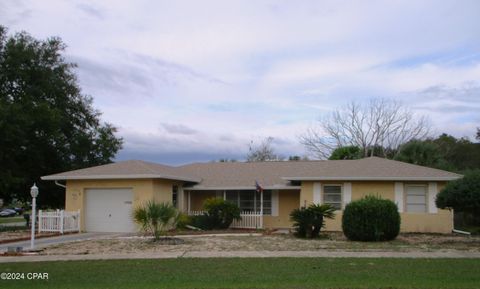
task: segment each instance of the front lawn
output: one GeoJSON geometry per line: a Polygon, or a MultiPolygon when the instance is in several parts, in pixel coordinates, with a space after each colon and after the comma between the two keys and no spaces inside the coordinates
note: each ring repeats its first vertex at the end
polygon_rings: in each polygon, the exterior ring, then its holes
{"type": "Polygon", "coordinates": [[[116,238],[96,240],[87,240],[76,242],[71,242],[47,247],[42,254],[55,255],[75,254],[79,255],[90,254],[114,254],[147,253],[198,251],[339,251],[359,251],[416,252],[428,252],[442,250],[456,250],[480,252],[480,236],[445,235],[435,234],[401,234],[396,240],[385,242],[355,242],[349,241],[340,233],[329,232],[322,234],[322,238],[316,239],[304,239],[296,238],[291,235],[234,236],[200,236],[190,237],[180,236],[186,243],[175,245],[160,245],[148,239],[128,238],[116,238]]]}
{"type": "Polygon", "coordinates": [[[48,273],[49,280],[0,280],[0,288],[345,288],[477,288],[480,283],[480,259],[424,259],[356,258],[240,258],[194,259],[180,259],[75,261],[18,263],[0,263],[0,272],[26,272],[48,273]]]}
{"type": "Polygon", "coordinates": [[[23,222],[25,223],[25,221],[24,217],[3,217],[1,218],[0,219],[0,224],[10,223],[14,223],[23,222]]]}

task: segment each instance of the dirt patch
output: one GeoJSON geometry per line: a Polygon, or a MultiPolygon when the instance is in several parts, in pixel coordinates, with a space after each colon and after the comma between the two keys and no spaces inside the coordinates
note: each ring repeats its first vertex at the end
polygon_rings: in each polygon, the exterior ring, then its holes
{"type": "MultiPolygon", "coordinates": [[[[1,232],[0,235],[0,244],[2,244],[19,241],[25,240],[29,240],[31,237],[31,231],[29,230],[22,230],[18,231],[13,231],[1,232]]],[[[57,233],[36,233],[34,238],[42,238],[60,235],[57,233]]]]}
{"type": "Polygon", "coordinates": [[[320,238],[312,240],[299,239],[291,235],[233,236],[180,236],[184,243],[175,245],[153,242],[151,238],[137,236],[124,238],[120,237],[109,239],[80,241],[47,247],[41,254],[50,255],[91,254],[117,254],[140,253],[181,252],[196,251],[327,251],[360,251],[383,252],[387,251],[400,252],[407,252],[418,251],[425,252],[449,250],[463,250],[475,252],[480,252],[480,237],[470,237],[446,235],[416,234],[402,234],[396,240],[387,242],[355,242],[349,241],[340,233],[323,233],[320,238]]]}

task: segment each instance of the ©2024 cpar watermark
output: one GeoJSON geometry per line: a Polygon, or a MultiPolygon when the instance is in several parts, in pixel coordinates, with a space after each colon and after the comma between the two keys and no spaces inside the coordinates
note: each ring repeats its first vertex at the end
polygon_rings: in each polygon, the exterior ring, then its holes
{"type": "Polygon", "coordinates": [[[0,275],[0,279],[3,280],[48,280],[49,278],[49,274],[44,272],[43,273],[31,272],[26,273],[22,272],[2,272],[0,275]]]}

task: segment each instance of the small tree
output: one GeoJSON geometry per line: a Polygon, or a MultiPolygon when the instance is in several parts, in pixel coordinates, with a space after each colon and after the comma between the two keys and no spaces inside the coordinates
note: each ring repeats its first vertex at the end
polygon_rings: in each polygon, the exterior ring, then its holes
{"type": "Polygon", "coordinates": [[[158,203],[152,200],[134,210],[133,217],[135,222],[141,225],[143,230],[152,234],[155,241],[159,240],[161,236],[166,235],[166,231],[170,228],[174,228],[175,227],[179,217],[179,212],[172,204],[168,203],[158,203]]]}
{"type": "Polygon", "coordinates": [[[231,224],[235,220],[241,220],[239,207],[235,204],[231,202],[224,200],[220,198],[210,198],[204,201],[203,209],[206,211],[208,225],[209,229],[227,229],[231,224]]]}
{"type": "Polygon", "coordinates": [[[290,215],[290,219],[294,222],[294,227],[296,231],[296,235],[299,237],[310,238],[314,238],[318,237],[321,230],[325,225],[325,218],[334,219],[334,214],[335,208],[328,204],[319,205],[313,204],[306,208],[302,208],[293,210],[290,215]]]}
{"type": "Polygon", "coordinates": [[[443,209],[448,208],[452,208],[457,212],[463,212],[474,217],[474,219],[477,219],[477,224],[480,217],[480,170],[469,171],[462,179],[449,182],[441,192],[437,195],[436,202],[437,207],[443,209]]]}
{"type": "Polygon", "coordinates": [[[227,229],[231,224],[234,220],[241,220],[240,212],[240,208],[235,204],[231,202],[224,200],[221,198],[209,198],[205,200],[203,206],[203,210],[206,212],[202,215],[196,216],[191,217],[192,225],[198,227],[205,230],[222,229],[227,229]]]}
{"type": "Polygon", "coordinates": [[[259,145],[255,145],[253,141],[252,140],[249,146],[249,151],[246,157],[247,161],[250,162],[273,161],[276,160],[281,160],[281,158],[276,154],[275,153],[273,146],[272,148],[272,143],[274,139],[273,137],[268,137],[263,140],[259,145]]]}

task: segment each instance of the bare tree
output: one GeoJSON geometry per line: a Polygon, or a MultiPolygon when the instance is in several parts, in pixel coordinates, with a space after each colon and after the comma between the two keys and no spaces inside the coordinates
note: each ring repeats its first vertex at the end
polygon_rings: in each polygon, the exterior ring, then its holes
{"type": "Polygon", "coordinates": [[[379,147],[384,157],[386,151],[396,151],[400,145],[414,139],[423,139],[428,136],[430,129],[430,125],[428,120],[425,116],[418,117],[407,107],[396,101],[383,99],[372,99],[365,105],[355,102],[351,102],[344,107],[336,110],[325,117],[319,119],[319,126],[309,128],[305,134],[300,136],[300,142],[315,156],[322,159],[327,159],[333,150],[339,147],[350,146],[357,146],[361,149],[363,157],[372,156],[379,147]]]}
{"type": "Polygon", "coordinates": [[[266,161],[281,160],[281,159],[277,154],[276,155],[272,146],[273,137],[266,137],[259,145],[255,145],[253,141],[252,140],[249,146],[249,151],[246,157],[248,162],[255,162],[266,161]]]}

